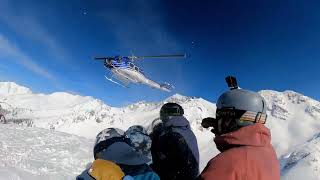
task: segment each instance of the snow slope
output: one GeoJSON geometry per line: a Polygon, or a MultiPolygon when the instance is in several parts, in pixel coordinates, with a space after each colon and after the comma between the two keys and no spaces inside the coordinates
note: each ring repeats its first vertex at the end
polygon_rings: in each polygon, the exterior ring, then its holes
{"type": "Polygon", "coordinates": [[[318,180],[320,176],[320,133],[318,134],[317,134],[307,142],[301,146],[297,147],[294,151],[284,156],[280,159],[282,171],[282,179],[284,180],[301,179],[314,180],[318,180]]]}
{"type": "Polygon", "coordinates": [[[267,102],[267,111],[269,116],[268,120],[267,125],[271,130],[272,136],[272,143],[274,146],[278,155],[279,156],[289,151],[293,151],[293,148],[305,142],[315,134],[320,132],[320,103],[317,101],[305,96],[295,92],[291,91],[279,92],[273,91],[267,90],[269,91],[260,91],[261,95],[264,96],[267,102]]]}
{"type": "Polygon", "coordinates": [[[61,180],[74,179],[78,173],[82,171],[88,162],[92,161],[92,141],[85,138],[60,132],[30,127],[25,127],[8,124],[0,124],[0,180],[40,180],[44,179],[53,180],[61,180]]]}
{"type": "MultiPolygon", "coordinates": [[[[61,92],[46,95],[44,94],[34,94],[27,88],[17,85],[14,83],[7,82],[5,83],[0,83],[0,105],[7,118],[11,122],[18,123],[24,127],[27,126],[38,127],[67,133],[92,139],[100,131],[108,127],[117,127],[124,130],[133,125],[142,125],[149,129],[153,121],[158,118],[160,107],[166,102],[177,102],[182,105],[185,110],[185,115],[190,122],[192,129],[197,137],[200,150],[201,169],[205,166],[208,160],[218,153],[212,140],[214,136],[208,129],[203,129],[200,124],[202,119],[210,116],[215,117],[215,104],[209,102],[201,98],[187,97],[177,94],[160,102],[139,102],[122,108],[111,107],[98,100],[91,97],[84,97],[61,92]]],[[[292,91],[279,92],[267,90],[259,92],[267,99],[268,117],[267,126],[271,129],[272,135],[272,142],[276,150],[279,158],[285,153],[293,151],[299,144],[303,144],[315,134],[320,132],[320,103],[312,99],[292,91]]],[[[88,150],[90,157],[92,147],[88,150]]]]}

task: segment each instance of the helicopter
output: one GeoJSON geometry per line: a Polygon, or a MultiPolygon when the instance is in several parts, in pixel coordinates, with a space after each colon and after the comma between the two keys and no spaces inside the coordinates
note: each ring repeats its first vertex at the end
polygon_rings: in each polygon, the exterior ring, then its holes
{"type": "Polygon", "coordinates": [[[133,63],[138,60],[150,59],[157,58],[186,58],[186,54],[177,54],[175,55],[168,55],[146,56],[117,56],[101,57],[97,57],[93,58],[96,60],[100,60],[104,62],[104,67],[111,71],[111,76],[110,78],[106,76],[105,77],[107,80],[113,83],[121,86],[127,88],[130,83],[141,84],[148,85],[146,86],[164,91],[169,92],[174,88],[174,86],[166,82],[161,84],[154,81],[146,77],[143,70],[133,63]]]}

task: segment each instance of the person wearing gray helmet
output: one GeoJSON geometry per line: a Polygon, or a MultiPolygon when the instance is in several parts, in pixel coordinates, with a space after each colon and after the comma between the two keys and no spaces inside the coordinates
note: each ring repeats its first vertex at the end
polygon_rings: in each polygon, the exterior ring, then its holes
{"type": "Polygon", "coordinates": [[[270,142],[271,138],[270,130],[264,126],[267,119],[266,108],[266,102],[260,94],[252,91],[241,89],[238,87],[236,79],[234,77],[228,76],[226,80],[231,90],[222,94],[219,98],[217,103],[216,118],[205,118],[202,122],[202,126],[205,128],[213,127],[212,131],[215,135],[214,141],[218,149],[221,153],[209,161],[206,167],[201,174],[198,179],[206,180],[211,179],[236,180],[280,180],[280,169],[276,154],[270,142]]]}

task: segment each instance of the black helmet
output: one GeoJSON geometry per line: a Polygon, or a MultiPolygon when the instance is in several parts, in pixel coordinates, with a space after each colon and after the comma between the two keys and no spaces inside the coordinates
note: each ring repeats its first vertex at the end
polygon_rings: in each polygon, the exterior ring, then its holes
{"type": "Polygon", "coordinates": [[[182,107],[182,106],[178,105],[180,104],[174,103],[168,103],[164,104],[161,108],[160,113],[160,119],[163,121],[167,120],[170,116],[182,116],[184,115],[184,111],[182,107]]]}

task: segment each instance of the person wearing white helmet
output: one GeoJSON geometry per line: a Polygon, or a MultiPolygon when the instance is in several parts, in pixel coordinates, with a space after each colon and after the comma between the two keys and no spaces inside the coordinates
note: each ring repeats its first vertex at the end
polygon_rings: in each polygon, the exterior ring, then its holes
{"type": "Polygon", "coordinates": [[[226,80],[231,90],[222,94],[219,98],[217,103],[216,118],[205,118],[202,122],[202,126],[206,128],[213,127],[212,131],[215,135],[214,141],[218,149],[221,153],[209,161],[206,167],[201,174],[198,179],[205,180],[213,179],[234,180],[280,180],[280,169],[276,154],[271,144],[271,137],[270,130],[264,126],[267,119],[266,108],[266,102],[262,96],[255,92],[238,88],[237,82],[234,77],[228,76],[226,80]]]}
{"type": "Polygon", "coordinates": [[[93,153],[95,161],[94,161],[89,169],[84,171],[81,175],[77,177],[77,180],[128,180],[132,179],[137,180],[160,180],[159,176],[151,169],[147,163],[149,163],[150,159],[141,153],[136,151],[131,143],[130,139],[126,136],[125,132],[119,129],[115,128],[107,128],[99,133],[96,137],[96,141],[94,147],[93,153]]]}

